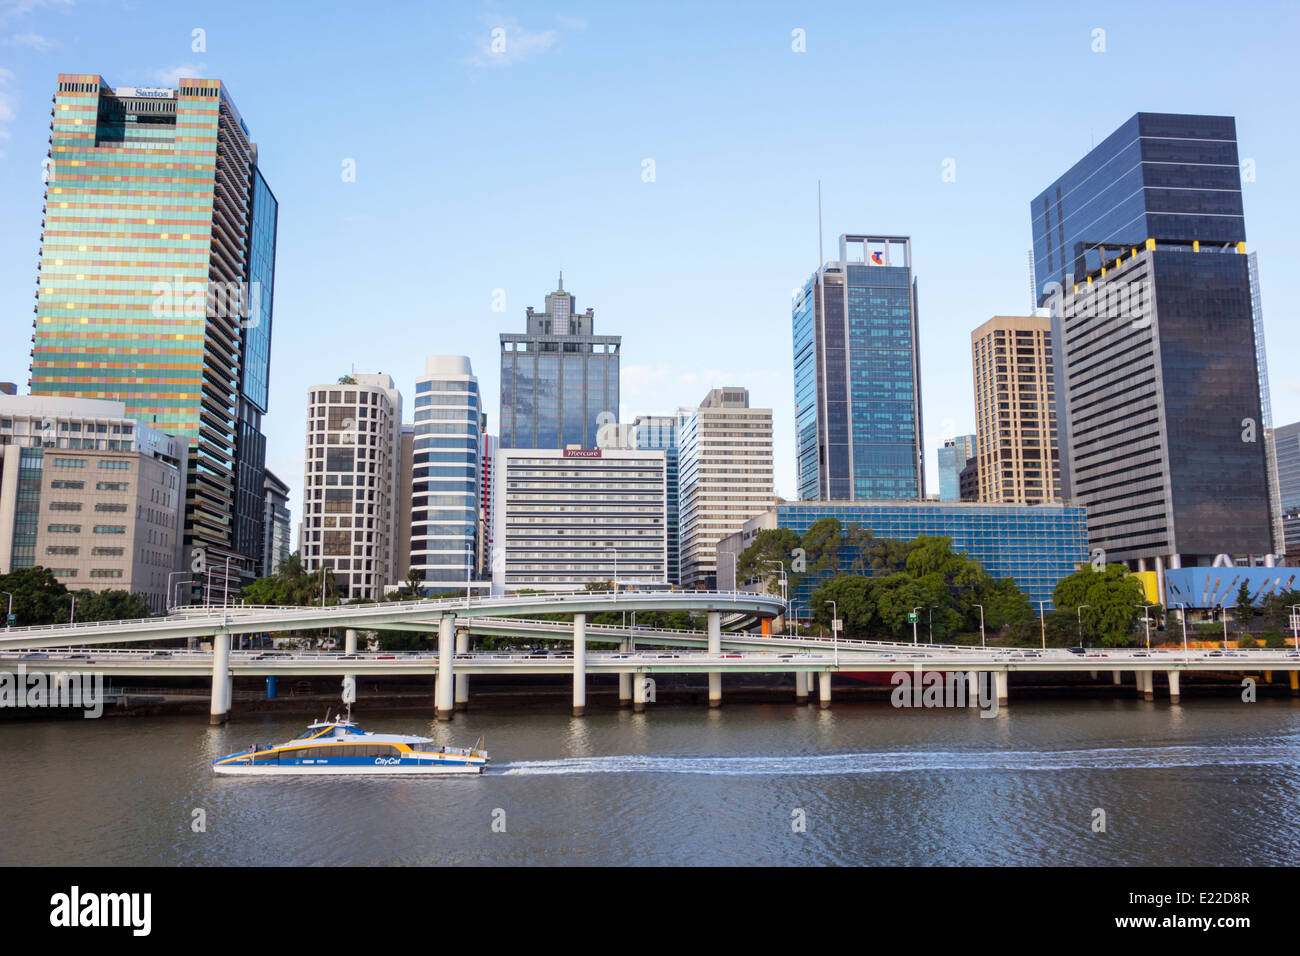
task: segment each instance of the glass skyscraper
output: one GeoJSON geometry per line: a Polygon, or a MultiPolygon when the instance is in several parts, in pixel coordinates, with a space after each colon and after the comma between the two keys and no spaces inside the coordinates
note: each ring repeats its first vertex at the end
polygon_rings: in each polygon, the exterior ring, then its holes
{"type": "Polygon", "coordinates": [[[128,416],[190,442],[184,521],[185,547],[204,549],[209,567],[226,561],[247,576],[261,569],[265,442],[260,431],[267,400],[277,203],[260,172],[256,147],[225,86],[217,79],[180,79],[176,88],[112,88],[98,75],[60,74],[54,98],[30,382],[32,394],[122,401],[128,416]]]}
{"type": "Polygon", "coordinates": [[[667,573],[669,583],[676,585],[681,583],[679,520],[679,420],[677,415],[642,415],[635,419],[635,446],[637,450],[663,450],[666,456],[666,481],[667,573]]]}
{"type": "Polygon", "coordinates": [[[1053,367],[1063,496],[1087,506],[1090,545],[1139,570],[1155,570],[1162,587],[1164,568],[1211,564],[1218,555],[1269,560],[1273,542],[1266,433],[1270,420],[1260,381],[1267,375],[1258,330],[1257,295],[1247,254],[1234,121],[1231,117],[1137,113],[1031,202],[1036,279],[1041,303],[1052,308],[1053,367]]]}
{"type": "Polygon", "coordinates": [[[425,375],[416,382],[412,468],[410,572],[420,577],[426,590],[454,589],[454,584],[464,585],[478,565],[478,536],[483,435],[481,405],[477,381],[467,356],[427,356],[425,375]]]}
{"type": "Polygon", "coordinates": [[[969,459],[976,456],[976,435],[965,435],[944,440],[944,444],[938,451],[939,500],[948,502],[961,500],[960,487],[960,476],[969,459]]]}
{"type": "Polygon", "coordinates": [[[525,334],[501,333],[500,448],[563,448],[570,445],[595,449],[600,425],[617,423],[619,400],[619,352],[621,336],[595,336],[593,309],[576,315],[575,298],[563,289],[561,273],[558,290],[546,296],[546,312],[538,313],[528,307],[525,334]]]}
{"type": "Polygon", "coordinates": [[[798,492],[803,500],[843,500],[922,499],[924,495],[916,290],[910,262],[910,238],[841,235],[839,260],[826,263],[803,287],[793,307],[795,411],[798,492]]]}

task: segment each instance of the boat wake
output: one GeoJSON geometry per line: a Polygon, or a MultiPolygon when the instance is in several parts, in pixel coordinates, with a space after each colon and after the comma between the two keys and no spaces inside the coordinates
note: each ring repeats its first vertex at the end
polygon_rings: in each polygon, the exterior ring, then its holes
{"type": "Polygon", "coordinates": [[[1292,742],[1276,745],[1208,746],[1163,746],[1043,751],[980,750],[915,752],[885,751],[857,753],[766,756],[648,756],[626,755],[506,762],[488,770],[488,775],[531,776],[535,775],[668,774],[727,776],[812,776],[936,772],[1113,770],[1189,768],[1208,766],[1241,767],[1285,767],[1300,773],[1300,752],[1292,742]]]}

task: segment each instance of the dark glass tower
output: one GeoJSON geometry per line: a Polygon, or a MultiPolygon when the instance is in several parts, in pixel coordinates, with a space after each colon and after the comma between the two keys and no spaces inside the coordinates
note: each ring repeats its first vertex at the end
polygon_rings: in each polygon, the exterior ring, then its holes
{"type": "Polygon", "coordinates": [[[1234,119],[1227,117],[1138,113],[1031,203],[1036,277],[1041,304],[1050,306],[1063,495],[1087,506],[1090,544],[1105,549],[1107,561],[1123,561],[1143,571],[1210,563],[1221,553],[1237,558],[1264,557],[1272,551],[1267,440],[1268,410],[1261,391],[1264,367],[1245,233],[1234,119]]]}
{"type": "Polygon", "coordinates": [[[793,307],[794,369],[798,497],[804,500],[918,500],[924,497],[916,286],[911,270],[909,237],[840,236],[840,260],[827,263],[804,286],[793,307]],[[860,250],[850,262],[850,247],[860,250]]]}
{"type": "Polygon", "coordinates": [[[563,448],[569,445],[595,449],[600,425],[617,423],[619,400],[619,352],[621,336],[595,336],[593,309],[576,315],[574,297],[563,289],[561,273],[558,289],[546,297],[546,312],[538,313],[528,307],[526,334],[501,334],[500,448],[563,448]]]}

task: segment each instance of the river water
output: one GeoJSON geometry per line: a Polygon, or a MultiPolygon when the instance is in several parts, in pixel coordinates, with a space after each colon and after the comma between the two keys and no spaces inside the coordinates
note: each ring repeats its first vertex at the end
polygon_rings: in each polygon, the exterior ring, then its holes
{"type": "Polygon", "coordinates": [[[246,715],[214,729],[199,717],[0,722],[0,864],[127,865],[286,864],[592,864],[1295,865],[1300,862],[1300,704],[1289,700],[1195,700],[1179,705],[1130,701],[1014,701],[990,720],[974,710],[895,710],[886,703],[845,703],[825,712],[808,706],[734,704],[712,712],[701,706],[653,704],[645,715],[606,708],[576,720],[552,707],[474,709],[448,726],[409,712],[359,712],[357,721],[368,731],[426,734],[445,744],[470,745],[483,733],[493,763],[481,778],[217,778],[208,762],[249,745],[289,740],[309,723],[306,715],[246,715]],[[194,832],[195,810],[203,810],[204,832],[194,832]]]}

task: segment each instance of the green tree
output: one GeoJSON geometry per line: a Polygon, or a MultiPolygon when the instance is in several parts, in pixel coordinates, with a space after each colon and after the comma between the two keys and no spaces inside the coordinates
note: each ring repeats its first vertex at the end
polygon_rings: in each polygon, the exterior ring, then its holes
{"type": "Polygon", "coordinates": [[[146,596],[118,589],[100,591],[81,590],[76,593],[76,621],[87,621],[135,620],[155,616],[146,596]]]}
{"type": "Polygon", "coordinates": [[[737,581],[747,582],[767,577],[767,589],[769,593],[778,593],[780,574],[771,564],[776,563],[790,571],[795,549],[801,546],[800,537],[788,528],[760,529],[751,543],[740,555],[736,563],[737,581]]]}
{"type": "Polygon", "coordinates": [[[829,627],[835,614],[843,621],[844,636],[868,636],[879,624],[875,611],[872,581],[866,577],[850,574],[839,574],[823,583],[810,597],[813,619],[824,626],[829,627]],[[832,601],[836,602],[836,608],[832,608],[832,601]]]}
{"type": "Polygon", "coordinates": [[[1258,616],[1260,610],[1255,607],[1253,599],[1250,593],[1250,589],[1247,581],[1243,580],[1238,590],[1236,598],[1236,605],[1234,612],[1237,620],[1243,628],[1248,630],[1252,621],[1258,616]]]}
{"type": "Polygon", "coordinates": [[[818,576],[827,572],[834,572],[838,570],[840,549],[842,540],[842,526],[840,521],[832,516],[815,521],[801,537],[800,545],[805,551],[806,573],[813,576],[818,576]]]}
{"type": "MultiPolygon", "coordinates": [[[[898,572],[873,579],[872,595],[875,605],[875,611],[886,635],[898,639],[908,640],[912,635],[912,626],[907,620],[914,607],[924,606],[926,602],[926,591],[917,580],[905,572],[898,572]]],[[[917,633],[919,637],[921,632],[918,622],[917,633]]]]}
{"type": "Polygon", "coordinates": [[[1141,614],[1140,606],[1146,601],[1143,590],[1137,578],[1129,574],[1121,565],[1109,564],[1101,572],[1086,566],[1059,581],[1052,596],[1058,614],[1075,615],[1074,636],[1078,637],[1078,608],[1084,604],[1084,627],[1085,643],[1095,640],[1106,646],[1121,646],[1131,643],[1141,614]]]}
{"type": "MultiPolygon", "coordinates": [[[[1034,615],[1033,608],[1027,596],[1019,588],[1013,579],[995,579],[989,578],[981,590],[979,600],[972,602],[984,605],[984,620],[986,633],[990,631],[1001,632],[1019,622],[1030,620],[1034,615]]],[[[972,609],[974,613],[969,621],[972,628],[978,627],[979,620],[978,609],[972,609]]]]}
{"type": "MultiPolygon", "coordinates": [[[[12,592],[12,611],[16,619],[15,626],[32,626],[68,622],[71,600],[67,588],[47,569],[38,565],[32,568],[15,570],[0,577],[0,591],[12,592]]],[[[0,613],[8,610],[9,598],[5,595],[0,595],[0,613]]]]}

